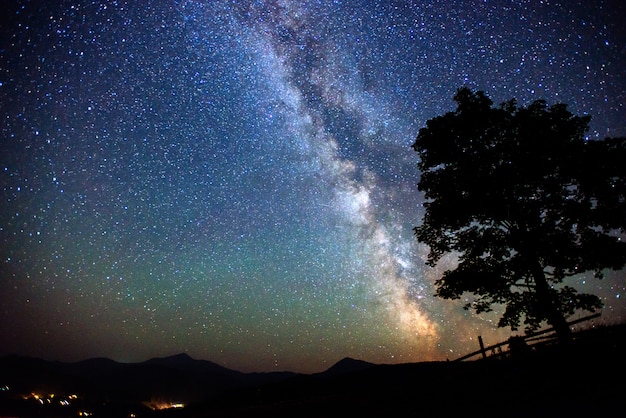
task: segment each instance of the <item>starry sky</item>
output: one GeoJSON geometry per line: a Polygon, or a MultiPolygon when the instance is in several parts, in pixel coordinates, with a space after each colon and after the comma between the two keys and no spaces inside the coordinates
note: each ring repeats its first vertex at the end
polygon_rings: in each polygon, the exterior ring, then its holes
{"type": "MultiPolygon", "coordinates": [[[[626,7],[621,0],[575,1],[532,0],[358,1],[28,1],[3,2],[0,42],[0,354],[16,353],[70,362],[99,356],[129,363],[183,352],[241,371],[322,371],[347,355],[380,364],[452,359],[478,349],[478,334],[490,345],[505,340],[512,332],[496,329],[497,313],[478,317],[462,309],[463,302],[434,298],[434,280],[455,261],[449,258],[438,268],[425,267],[426,250],[411,234],[423,214],[416,153],[410,148],[420,128],[431,118],[455,109],[452,97],[461,86],[484,91],[496,104],[515,97],[522,106],[536,99],[566,103],[575,115],[591,114],[590,139],[626,135],[626,7]]],[[[578,289],[600,295],[605,304],[601,321],[626,321],[624,272],[614,272],[600,282],[589,275],[573,280],[578,289]]]]}

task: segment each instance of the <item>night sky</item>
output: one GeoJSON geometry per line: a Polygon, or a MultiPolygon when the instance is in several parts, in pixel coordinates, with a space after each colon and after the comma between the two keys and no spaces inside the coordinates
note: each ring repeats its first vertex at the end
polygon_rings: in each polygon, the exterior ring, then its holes
{"type": "MultiPolygon", "coordinates": [[[[417,155],[410,146],[427,120],[456,108],[452,98],[459,86],[484,91],[496,104],[515,97],[522,106],[536,99],[566,103],[575,115],[592,115],[589,139],[626,135],[626,6],[623,1],[286,1],[41,1],[3,2],[0,42],[0,354],[16,353],[69,362],[99,356],[130,363],[184,352],[241,371],[321,371],[347,356],[381,364],[453,359],[478,348],[478,334],[490,345],[508,338],[512,331],[496,329],[497,313],[478,317],[462,309],[463,302],[434,298],[434,280],[455,261],[451,256],[437,270],[425,266],[426,249],[411,235],[422,216],[417,155]]],[[[605,304],[600,323],[626,321],[625,272],[615,272],[598,282],[591,274],[572,280],[579,290],[598,294],[605,304]]]]}

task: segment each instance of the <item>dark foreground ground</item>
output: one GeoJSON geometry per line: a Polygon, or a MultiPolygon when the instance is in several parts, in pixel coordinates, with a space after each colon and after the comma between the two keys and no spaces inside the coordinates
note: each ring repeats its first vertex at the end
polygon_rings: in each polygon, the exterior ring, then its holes
{"type": "MultiPolygon", "coordinates": [[[[137,399],[147,394],[128,389],[118,393],[83,379],[81,386],[88,395],[71,407],[47,408],[30,400],[19,400],[7,392],[0,399],[0,416],[47,417],[93,416],[128,417],[325,417],[329,416],[374,417],[626,417],[626,324],[577,333],[575,343],[570,347],[546,346],[511,356],[464,362],[438,362],[392,365],[373,365],[348,359],[325,373],[310,375],[283,374],[279,375],[244,375],[220,369],[221,378],[206,371],[202,381],[190,371],[180,374],[152,365],[148,368],[135,368],[135,373],[173,373],[160,382],[170,382],[161,388],[160,397],[165,399],[168,390],[179,395],[184,391],[196,393],[183,409],[152,410],[137,399]],[[211,384],[205,383],[208,375],[213,379],[211,384]]],[[[136,379],[136,385],[151,386],[134,374],[103,374],[102,370],[91,371],[93,376],[107,376],[97,378],[110,385],[112,376],[122,376],[127,385],[130,378],[136,379]]],[[[52,369],[48,369],[48,382],[53,382],[52,369]]],[[[153,375],[149,381],[160,381],[153,375]]]]}
{"type": "Polygon", "coordinates": [[[320,417],[324,416],[383,417],[397,416],[408,417],[626,417],[626,327],[620,326],[581,336],[574,346],[567,350],[551,347],[526,353],[517,358],[479,360],[466,362],[444,362],[395,365],[381,365],[327,379],[311,377],[299,378],[247,392],[234,394],[233,398],[226,400],[224,406],[234,405],[230,408],[208,407],[204,416],[237,417],[254,416],[293,416],[320,417]]]}

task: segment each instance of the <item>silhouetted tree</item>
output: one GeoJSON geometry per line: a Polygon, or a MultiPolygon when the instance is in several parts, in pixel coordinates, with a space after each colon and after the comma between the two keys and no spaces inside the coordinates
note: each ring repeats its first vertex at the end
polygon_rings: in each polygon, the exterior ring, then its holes
{"type": "Polygon", "coordinates": [[[454,98],[458,105],[457,110],[432,119],[420,130],[413,147],[419,153],[421,177],[417,188],[425,194],[425,216],[422,224],[413,229],[417,239],[429,246],[428,264],[434,267],[444,254],[455,253],[460,257],[456,267],[448,270],[436,282],[436,296],[448,299],[457,299],[467,292],[476,296],[463,307],[479,313],[492,310],[493,305],[502,305],[505,309],[498,325],[516,330],[523,319],[527,331],[536,330],[544,320],[553,327],[562,341],[572,339],[566,318],[578,310],[595,311],[603,306],[598,296],[580,293],[563,283],[566,278],[591,271],[600,279],[606,269],[620,270],[626,264],[626,244],[620,238],[626,226],[626,138],[608,138],[604,140],[585,140],[590,117],[573,116],[562,103],[547,107],[545,101],[538,100],[526,107],[518,107],[514,99],[496,107],[484,93],[460,88],[454,98]]]}

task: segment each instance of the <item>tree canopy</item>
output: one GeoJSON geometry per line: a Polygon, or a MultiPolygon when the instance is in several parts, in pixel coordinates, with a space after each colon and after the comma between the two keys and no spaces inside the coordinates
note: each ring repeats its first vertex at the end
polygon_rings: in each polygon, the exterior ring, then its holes
{"type": "Polygon", "coordinates": [[[425,196],[425,215],[422,223],[413,229],[417,239],[429,246],[428,264],[434,267],[445,254],[458,253],[458,264],[445,272],[435,283],[437,297],[457,299],[467,292],[475,296],[465,307],[479,313],[492,310],[495,303],[505,307],[498,325],[516,330],[523,321],[528,332],[539,328],[544,321],[553,326],[561,339],[569,339],[570,333],[566,318],[579,310],[594,312],[603,305],[596,295],[581,293],[563,282],[568,278],[591,271],[599,279],[607,269],[621,270],[626,263],[626,244],[623,240],[626,227],[626,138],[585,139],[591,117],[572,115],[564,104],[549,106],[542,99],[520,108],[514,99],[496,107],[484,93],[460,88],[454,98],[457,110],[429,120],[419,132],[413,147],[419,155],[420,180],[417,187],[425,196]]]}

